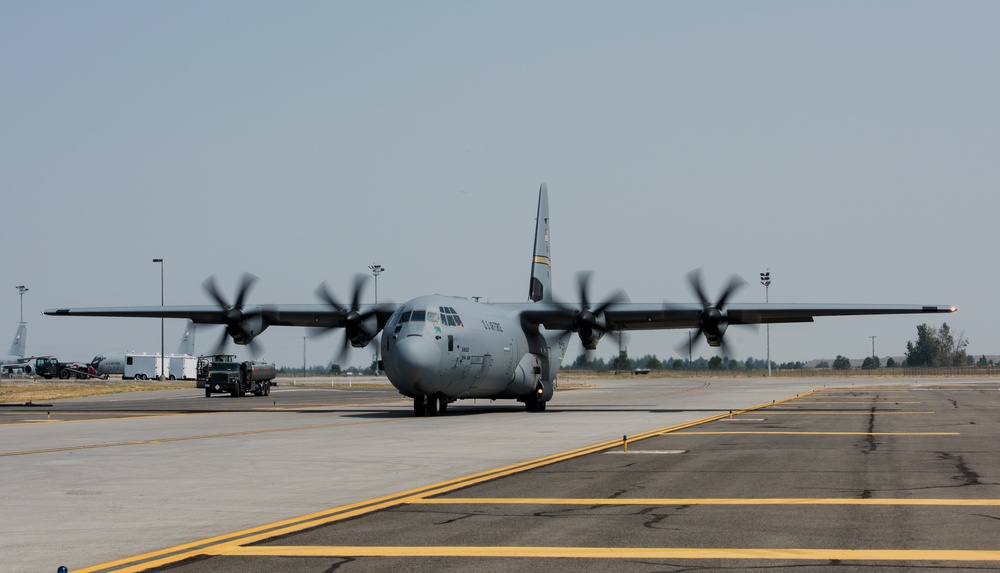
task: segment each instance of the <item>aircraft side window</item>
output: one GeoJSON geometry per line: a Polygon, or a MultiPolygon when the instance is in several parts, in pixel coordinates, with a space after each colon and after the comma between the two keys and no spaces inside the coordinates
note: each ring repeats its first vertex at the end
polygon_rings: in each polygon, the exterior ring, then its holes
{"type": "Polygon", "coordinates": [[[456,316],[452,315],[443,315],[443,320],[446,320],[447,325],[450,326],[457,326],[456,316]]]}

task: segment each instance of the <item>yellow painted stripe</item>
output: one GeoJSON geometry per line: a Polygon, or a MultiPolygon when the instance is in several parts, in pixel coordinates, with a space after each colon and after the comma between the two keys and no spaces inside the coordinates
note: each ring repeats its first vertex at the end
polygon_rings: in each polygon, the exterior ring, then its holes
{"type": "Polygon", "coordinates": [[[455,498],[445,497],[416,500],[410,503],[417,505],[565,505],[628,506],[634,505],[651,506],[702,505],[836,505],[861,506],[1000,506],[1000,499],[968,499],[868,498],[725,498],[589,498],[455,498]]]}
{"type": "Polygon", "coordinates": [[[385,420],[369,420],[293,427],[253,430],[225,433],[168,438],[129,441],[98,444],[88,444],[36,450],[8,452],[0,452],[0,457],[60,452],[91,449],[140,445],[228,437],[240,436],[269,433],[319,429],[343,426],[363,425],[398,421],[402,419],[389,419],[385,420]]]}
{"type": "MultiPolygon", "coordinates": [[[[802,400],[795,403],[797,405],[829,404],[846,405],[862,405],[871,404],[872,400],[844,401],[808,401],[802,400]]],[[[908,401],[897,401],[889,399],[890,400],[881,400],[878,402],[882,402],[903,405],[901,404],[909,405],[922,404],[922,402],[908,401]]]]}
{"type": "Polygon", "coordinates": [[[207,553],[211,555],[246,556],[324,557],[458,557],[543,558],[618,559],[739,559],[881,561],[1000,561],[1000,550],[909,550],[757,548],[628,548],[606,547],[531,547],[489,546],[253,546],[224,548],[207,553]]]}
{"type": "Polygon", "coordinates": [[[769,410],[762,411],[769,415],[862,415],[866,416],[873,415],[932,415],[936,412],[923,411],[917,412],[901,411],[897,412],[893,411],[805,411],[779,410],[769,410]]]}
{"type": "Polygon", "coordinates": [[[956,436],[961,434],[957,432],[823,432],[817,431],[813,432],[807,431],[685,431],[673,433],[675,436],[698,435],[737,435],[741,434],[752,435],[858,435],[881,436],[956,436]]]}
{"type": "Polygon", "coordinates": [[[537,263],[551,266],[549,257],[539,255],[535,255],[537,256],[534,256],[534,262],[537,263]]]}

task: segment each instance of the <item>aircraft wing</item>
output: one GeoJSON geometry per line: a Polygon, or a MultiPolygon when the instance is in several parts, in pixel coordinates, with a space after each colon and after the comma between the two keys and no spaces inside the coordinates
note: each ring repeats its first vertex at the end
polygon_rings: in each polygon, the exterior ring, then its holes
{"type": "MultiPolygon", "coordinates": [[[[921,305],[782,304],[729,304],[723,312],[729,324],[757,324],[813,322],[815,317],[904,314],[945,313],[956,312],[955,306],[921,305]]],[[[683,305],[663,305],[659,308],[627,308],[631,306],[649,306],[645,305],[616,305],[605,312],[608,321],[615,329],[630,330],[673,328],[693,328],[701,325],[702,306],[698,304],[683,305]]]]}
{"type": "MultiPolygon", "coordinates": [[[[957,307],[938,305],[806,304],[732,304],[727,305],[723,312],[725,321],[731,324],[757,324],[813,322],[815,317],[830,316],[949,313],[957,311],[957,307]]],[[[603,325],[606,330],[644,330],[697,328],[703,325],[702,313],[706,310],[698,303],[673,304],[614,303],[603,309],[603,325]]],[[[567,308],[540,303],[526,305],[522,313],[523,319],[532,324],[541,325],[548,329],[572,329],[575,323],[572,314],[567,313],[567,308]]]]}
{"type": "MultiPolygon", "coordinates": [[[[229,324],[232,320],[227,320],[227,312],[214,305],[192,305],[186,306],[95,307],[46,309],[42,314],[54,316],[142,317],[187,319],[199,324],[229,324]]],[[[240,311],[243,317],[251,317],[260,316],[267,325],[335,328],[347,326],[347,318],[350,312],[338,310],[323,304],[283,304],[274,305],[245,306],[240,311]]],[[[380,324],[384,323],[395,309],[394,305],[380,305],[376,308],[363,306],[358,310],[363,314],[370,311],[377,316],[380,324]]]]}

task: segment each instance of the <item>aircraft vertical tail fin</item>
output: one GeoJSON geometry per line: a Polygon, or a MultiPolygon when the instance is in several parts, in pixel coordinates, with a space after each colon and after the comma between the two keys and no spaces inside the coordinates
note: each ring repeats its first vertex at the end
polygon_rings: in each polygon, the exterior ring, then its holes
{"type": "Polygon", "coordinates": [[[530,285],[529,290],[529,300],[533,302],[552,302],[551,285],[551,264],[550,255],[548,199],[546,183],[542,183],[540,187],[537,213],[533,259],[530,285]]]}
{"type": "Polygon", "coordinates": [[[26,323],[20,322],[19,326],[9,351],[10,356],[17,356],[22,358],[25,356],[26,340],[26,323]]]}
{"type": "Polygon", "coordinates": [[[185,330],[179,345],[177,353],[183,355],[188,355],[195,356],[195,326],[194,322],[189,320],[186,324],[185,330]]]}

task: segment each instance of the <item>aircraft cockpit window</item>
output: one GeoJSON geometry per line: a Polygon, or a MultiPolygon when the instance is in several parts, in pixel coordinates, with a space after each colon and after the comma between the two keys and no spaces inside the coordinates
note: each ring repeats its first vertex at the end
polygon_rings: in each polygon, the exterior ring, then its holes
{"type": "Polygon", "coordinates": [[[415,310],[411,312],[410,320],[416,322],[421,322],[425,321],[426,317],[426,311],[422,310],[415,310]]]}
{"type": "Polygon", "coordinates": [[[401,314],[399,321],[400,324],[410,321],[411,317],[411,311],[406,311],[401,314]]]}
{"type": "Polygon", "coordinates": [[[434,311],[426,311],[426,318],[428,322],[435,323],[439,323],[441,319],[439,313],[434,311]]]}
{"type": "Polygon", "coordinates": [[[447,325],[460,327],[463,326],[462,322],[456,311],[451,307],[439,307],[441,314],[441,322],[447,325]]]}

